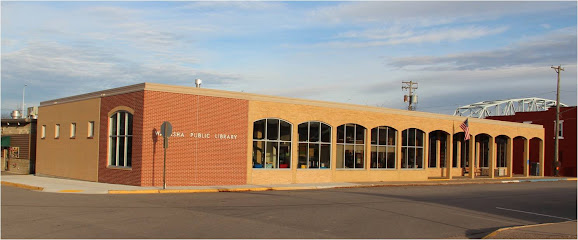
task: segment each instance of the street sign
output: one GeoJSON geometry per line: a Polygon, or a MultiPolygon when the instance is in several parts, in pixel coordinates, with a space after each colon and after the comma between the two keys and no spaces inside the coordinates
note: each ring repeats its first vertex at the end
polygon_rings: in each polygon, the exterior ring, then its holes
{"type": "Polygon", "coordinates": [[[161,133],[163,137],[164,141],[163,142],[163,148],[168,148],[168,139],[172,133],[172,126],[170,122],[165,121],[161,126],[161,133]]]}

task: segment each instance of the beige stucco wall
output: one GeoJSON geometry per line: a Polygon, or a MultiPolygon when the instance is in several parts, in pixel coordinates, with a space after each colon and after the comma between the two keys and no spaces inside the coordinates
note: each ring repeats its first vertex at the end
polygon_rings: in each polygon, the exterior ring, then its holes
{"type": "MultiPolygon", "coordinates": [[[[248,172],[247,179],[247,184],[273,184],[296,183],[329,182],[393,181],[417,181],[426,180],[430,177],[442,177],[448,175],[445,168],[427,169],[428,149],[428,141],[424,140],[424,169],[400,169],[401,156],[399,152],[401,148],[399,143],[397,149],[397,169],[370,169],[370,135],[372,127],[387,126],[395,128],[398,132],[398,143],[401,141],[401,131],[410,128],[418,128],[426,133],[425,139],[429,138],[429,133],[436,130],[442,130],[451,135],[462,131],[459,125],[467,118],[436,114],[413,112],[345,104],[319,103],[319,102],[296,104],[287,99],[279,98],[272,101],[262,101],[256,100],[250,101],[248,125],[249,125],[247,167],[248,172]],[[292,140],[291,169],[283,169],[269,170],[252,168],[252,142],[253,122],[265,118],[277,118],[287,121],[292,124],[292,140]],[[331,169],[297,169],[298,157],[298,132],[297,128],[298,124],[310,121],[320,121],[330,125],[332,130],[331,169]],[[354,123],[366,127],[365,169],[336,169],[336,130],[338,126],[347,123],[354,123]]],[[[522,136],[528,139],[536,137],[543,140],[544,129],[538,126],[479,119],[469,119],[469,126],[472,137],[482,133],[495,137],[499,135],[505,135],[511,138],[522,136]]],[[[451,176],[462,176],[462,168],[451,168],[451,176]]]]}
{"type": "Polygon", "coordinates": [[[87,100],[38,107],[39,108],[37,143],[37,160],[36,173],[38,174],[93,181],[98,181],[98,153],[99,129],[100,98],[95,98],[87,100]],[[88,121],[94,121],[94,137],[88,139],[88,121]],[[70,138],[71,123],[76,123],[76,138],[70,138]],[[55,125],[60,123],[60,137],[55,140],[55,125]],[[46,137],[42,139],[42,126],[46,125],[46,137]]]}

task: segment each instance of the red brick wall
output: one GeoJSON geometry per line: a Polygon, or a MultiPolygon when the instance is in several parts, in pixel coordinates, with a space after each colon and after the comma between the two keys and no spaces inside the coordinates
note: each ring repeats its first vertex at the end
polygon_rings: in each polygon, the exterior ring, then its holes
{"type": "Polygon", "coordinates": [[[142,156],[143,116],[143,105],[144,91],[105,97],[101,98],[100,123],[100,127],[98,177],[98,182],[123,184],[128,185],[141,185],[141,173],[142,169],[141,160],[142,156]],[[133,121],[132,156],[132,170],[126,170],[107,168],[108,164],[108,112],[119,106],[125,106],[134,109],[133,121]]]}
{"type": "MultiPolygon", "coordinates": [[[[577,150],[577,128],[577,108],[575,107],[561,107],[560,112],[560,120],[564,120],[563,127],[563,133],[564,139],[559,139],[559,160],[561,165],[560,170],[560,175],[565,176],[571,176],[575,177],[577,173],[576,162],[577,150]]],[[[553,176],[554,142],[554,124],[556,116],[556,107],[551,107],[547,111],[533,112],[521,112],[511,116],[498,116],[488,117],[488,119],[516,122],[532,121],[533,124],[538,124],[543,125],[545,132],[545,148],[544,157],[545,163],[544,170],[545,176],[553,176]]],[[[530,142],[530,162],[538,162],[538,153],[539,142],[535,139],[530,142]]],[[[523,147],[519,150],[515,144],[514,154],[518,151],[523,151],[523,147]]]]}
{"type": "Polygon", "coordinates": [[[141,186],[163,186],[163,138],[156,135],[155,131],[160,131],[161,124],[165,121],[169,121],[173,127],[173,132],[181,132],[184,136],[173,136],[169,138],[169,147],[167,151],[166,176],[167,186],[222,185],[229,185],[246,184],[247,162],[248,101],[244,100],[151,91],[144,91],[144,115],[142,146],[142,171],[141,186]],[[229,134],[236,135],[236,139],[216,139],[214,134],[229,134]],[[210,138],[194,138],[190,133],[210,134],[210,138]]]}

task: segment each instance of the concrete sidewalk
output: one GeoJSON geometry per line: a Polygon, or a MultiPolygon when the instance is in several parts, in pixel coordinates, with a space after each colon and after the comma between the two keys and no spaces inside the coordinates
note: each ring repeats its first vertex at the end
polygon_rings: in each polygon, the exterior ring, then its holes
{"type": "Polygon", "coordinates": [[[577,220],[558,223],[550,223],[504,228],[497,230],[482,239],[577,239],[577,220]]]}
{"type": "Polygon", "coordinates": [[[339,188],[366,187],[397,186],[416,186],[439,185],[472,184],[490,184],[527,182],[576,180],[576,178],[533,177],[523,178],[479,178],[475,179],[463,178],[455,178],[451,180],[443,179],[431,179],[427,181],[387,182],[356,182],[320,183],[282,184],[260,185],[239,185],[217,186],[192,186],[176,187],[170,186],[165,189],[161,187],[146,187],[101,183],[85,181],[28,175],[18,175],[8,174],[3,172],[1,176],[2,185],[13,186],[37,191],[63,193],[98,194],[140,194],[163,193],[185,193],[208,192],[260,191],[279,190],[299,190],[316,189],[339,188]]]}

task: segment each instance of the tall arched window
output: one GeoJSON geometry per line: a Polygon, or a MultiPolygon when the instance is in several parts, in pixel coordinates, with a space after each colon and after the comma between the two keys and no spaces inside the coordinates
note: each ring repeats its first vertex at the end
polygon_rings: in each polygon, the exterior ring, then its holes
{"type": "Polygon", "coordinates": [[[365,134],[366,128],[360,125],[354,124],[345,124],[337,127],[337,151],[336,162],[337,168],[357,168],[364,169],[365,156],[364,152],[365,146],[365,134]]]}
{"type": "Polygon", "coordinates": [[[132,149],[132,123],[133,115],[126,111],[117,111],[110,116],[109,121],[109,166],[126,167],[131,167],[132,149]]]}
{"type": "Polygon", "coordinates": [[[330,168],[331,142],[331,127],[325,123],[317,122],[306,122],[298,125],[299,143],[299,153],[298,168],[330,168]]]}
{"type": "Polygon", "coordinates": [[[385,126],[382,126],[371,129],[371,168],[395,168],[396,162],[396,137],[397,131],[393,128],[385,126]]]}
{"type": "Polygon", "coordinates": [[[424,132],[418,129],[414,128],[410,128],[402,131],[402,164],[401,168],[423,168],[423,153],[424,141],[423,143],[424,136],[424,132]]]}
{"type": "Polygon", "coordinates": [[[253,168],[290,168],[291,164],[291,124],[285,121],[277,119],[263,119],[254,122],[253,135],[253,168]]]}

